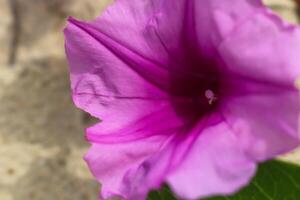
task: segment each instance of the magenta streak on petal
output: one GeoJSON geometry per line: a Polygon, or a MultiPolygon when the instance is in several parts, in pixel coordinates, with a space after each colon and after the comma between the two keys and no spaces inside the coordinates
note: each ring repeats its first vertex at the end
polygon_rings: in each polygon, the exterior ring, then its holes
{"type": "MultiPolygon", "coordinates": [[[[68,21],[78,27],[85,32],[98,41],[113,53],[125,63],[133,69],[146,80],[161,89],[166,90],[165,86],[158,82],[156,77],[160,77],[161,81],[162,80],[168,79],[168,75],[165,68],[159,66],[161,65],[156,65],[157,63],[137,53],[115,41],[111,38],[100,31],[94,29],[91,25],[80,22],[70,17],[68,21]],[[146,74],[142,71],[144,67],[148,68],[152,68],[151,67],[155,68],[155,74],[146,74]],[[95,31],[97,31],[97,35],[95,35],[95,31]]],[[[154,70],[150,71],[154,73],[154,70]]]]}
{"type": "Polygon", "coordinates": [[[140,140],[145,138],[157,135],[161,135],[168,136],[174,134],[183,124],[179,122],[172,124],[159,124],[163,119],[167,123],[167,122],[171,123],[175,121],[168,111],[168,107],[164,108],[149,114],[139,119],[126,127],[118,131],[118,133],[111,133],[107,134],[99,135],[98,131],[94,132],[92,129],[87,129],[86,139],[91,142],[102,143],[107,143],[111,144],[118,143],[131,142],[136,140],[140,140]]]}

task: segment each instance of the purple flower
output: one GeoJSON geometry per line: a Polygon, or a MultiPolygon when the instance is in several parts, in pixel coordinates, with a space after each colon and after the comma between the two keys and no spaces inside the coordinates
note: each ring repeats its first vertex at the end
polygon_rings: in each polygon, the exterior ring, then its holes
{"type": "Polygon", "coordinates": [[[296,81],[300,74],[300,27],[288,25],[275,15],[258,0],[117,0],[102,16],[91,22],[83,22],[70,18],[65,32],[66,38],[66,50],[70,68],[74,104],[103,121],[87,129],[86,138],[92,145],[85,158],[93,174],[102,184],[101,199],[119,195],[124,199],[136,200],[145,199],[148,191],[166,182],[180,198],[191,199],[220,194],[231,194],[247,184],[255,172],[257,163],[291,150],[299,145],[298,126],[298,116],[300,108],[296,81]]]}

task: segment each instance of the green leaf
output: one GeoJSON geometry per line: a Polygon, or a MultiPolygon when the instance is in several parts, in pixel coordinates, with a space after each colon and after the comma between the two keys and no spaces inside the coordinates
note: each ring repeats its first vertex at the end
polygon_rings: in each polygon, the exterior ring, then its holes
{"type": "MultiPolygon", "coordinates": [[[[258,171],[256,175],[248,186],[236,194],[231,196],[223,196],[208,198],[204,200],[300,200],[300,166],[295,165],[281,161],[273,160],[274,161],[269,161],[260,165],[258,171]]],[[[152,191],[149,193],[148,200],[176,200],[177,198],[175,197],[167,186],[163,186],[160,190],[156,191],[152,191]]]]}

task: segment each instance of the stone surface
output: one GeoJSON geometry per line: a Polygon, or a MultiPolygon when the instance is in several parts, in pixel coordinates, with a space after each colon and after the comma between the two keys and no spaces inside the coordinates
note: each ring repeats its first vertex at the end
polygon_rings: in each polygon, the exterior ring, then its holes
{"type": "Polygon", "coordinates": [[[92,19],[110,2],[101,0],[35,0],[17,1],[22,9],[22,28],[20,34],[21,39],[18,48],[18,59],[14,66],[6,66],[10,38],[12,29],[10,11],[6,0],[0,0],[0,138],[0,200],[96,200],[98,195],[99,185],[91,176],[82,158],[89,145],[84,139],[84,129],[92,122],[82,112],[75,108],[71,101],[69,85],[69,76],[64,54],[62,30],[67,16],[71,15],[85,19],[92,19]]]}
{"type": "Polygon", "coordinates": [[[295,24],[295,23],[299,23],[299,18],[297,14],[298,9],[297,6],[296,2],[292,0],[263,0],[265,4],[269,6],[272,9],[283,17],[288,21],[295,24]]]}

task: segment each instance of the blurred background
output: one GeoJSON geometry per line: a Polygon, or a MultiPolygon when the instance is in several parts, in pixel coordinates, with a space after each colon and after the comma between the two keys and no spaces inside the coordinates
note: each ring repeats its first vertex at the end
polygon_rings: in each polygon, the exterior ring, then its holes
{"type": "MultiPolygon", "coordinates": [[[[70,95],[68,71],[64,51],[64,40],[62,31],[65,25],[66,17],[70,15],[80,19],[89,20],[97,16],[112,0],[0,0],[0,200],[96,200],[98,195],[98,184],[91,176],[82,158],[88,147],[83,137],[85,128],[96,121],[74,107],[71,101],[70,95]]],[[[299,22],[299,7],[294,0],[265,0],[265,3],[293,24],[299,22]]],[[[293,162],[300,163],[300,154],[296,151],[282,158],[293,162]]]]}

